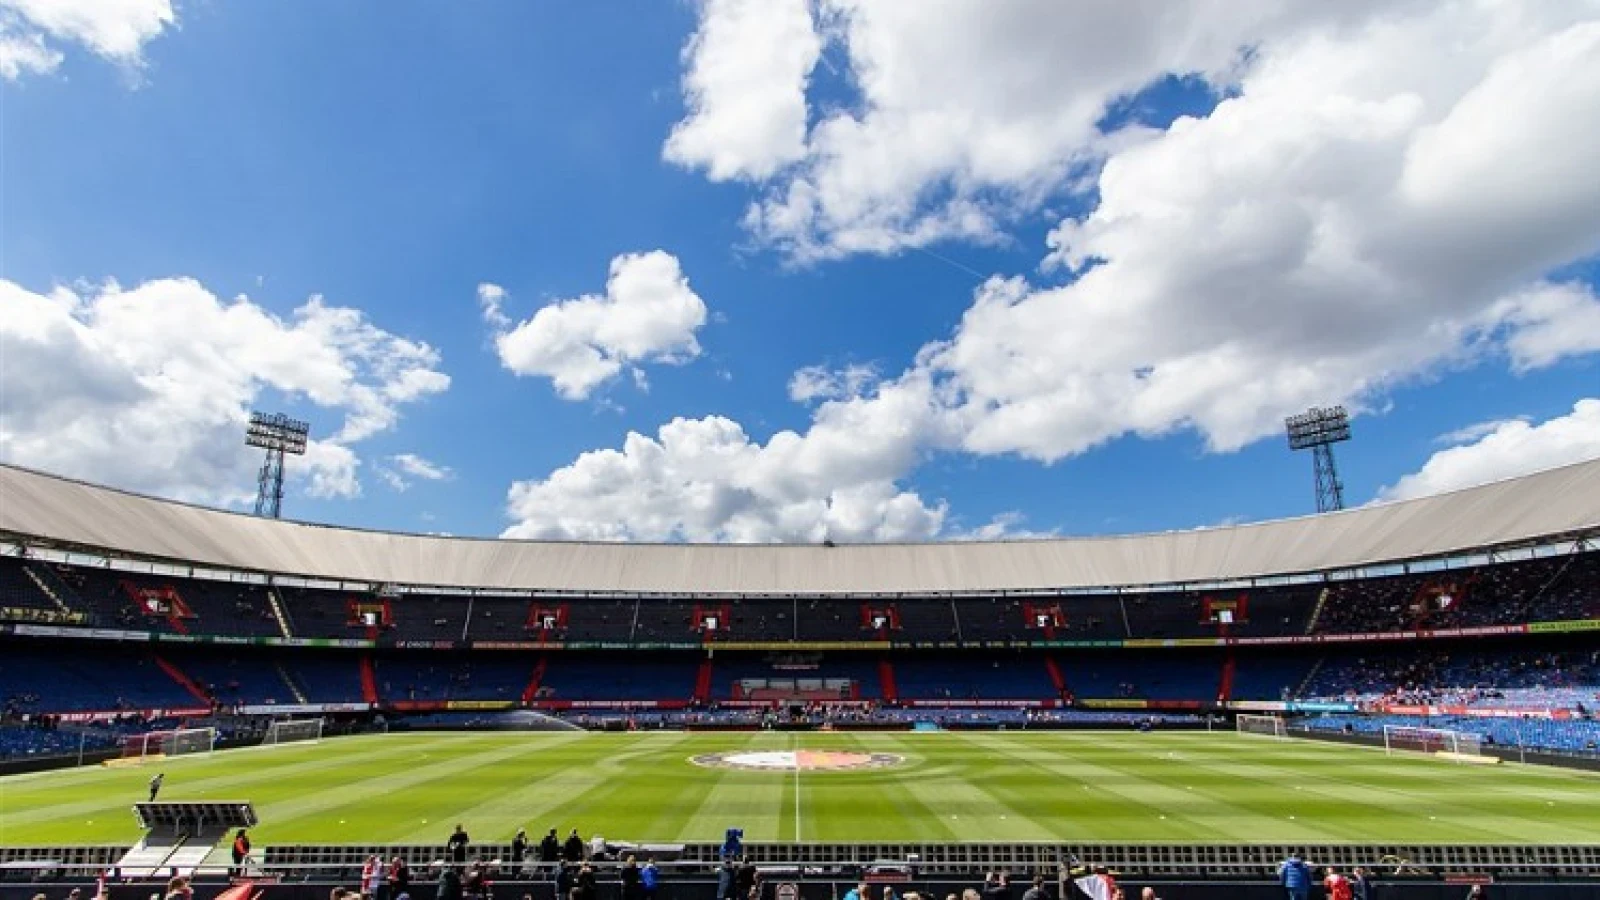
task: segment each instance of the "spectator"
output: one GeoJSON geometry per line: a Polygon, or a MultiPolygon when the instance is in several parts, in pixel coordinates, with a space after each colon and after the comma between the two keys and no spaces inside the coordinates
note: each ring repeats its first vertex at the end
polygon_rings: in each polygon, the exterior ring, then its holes
{"type": "Polygon", "coordinates": [[[577,872],[573,890],[574,900],[597,900],[598,893],[595,874],[593,868],[587,864],[581,864],[577,872]]]}
{"type": "Polygon", "coordinates": [[[1298,853],[1292,853],[1279,867],[1280,883],[1287,892],[1289,900],[1308,900],[1312,876],[1310,868],[1300,857],[1298,853]]]}
{"type": "Polygon", "coordinates": [[[577,829],[573,828],[563,846],[563,858],[570,863],[579,863],[583,861],[585,848],[584,843],[580,837],[577,829]]]}
{"type": "Polygon", "coordinates": [[[510,855],[514,870],[520,872],[522,868],[522,864],[526,859],[529,843],[525,829],[519,828],[515,835],[511,844],[510,855]]]}
{"type": "Polygon", "coordinates": [[[718,872],[717,900],[735,900],[735,871],[732,858],[724,857],[718,872]]]}
{"type": "Polygon", "coordinates": [[[463,900],[463,894],[461,878],[457,870],[452,866],[446,866],[440,874],[437,885],[436,900],[463,900]]]}
{"type": "Polygon", "coordinates": [[[447,855],[450,861],[458,865],[466,863],[469,843],[469,837],[462,824],[458,823],[454,831],[447,841],[447,855]]]}
{"type": "Polygon", "coordinates": [[[1339,873],[1335,867],[1329,866],[1326,870],[1326,874],[1323,880],[1323,884],[1327,894],[1327,900],[1353,900],[1352,888],[1349,879],[1339,873]]]}
{"type": "Polygon", "coordinates": [[[634,856],[629,854],[621,868],[619,874],[621,885],[622,900],[640,900],[640,870],[634,856]]]}
{"type": "Polygon", "coordinates": [[[1364,867],[1358,867],[1354,869],[1351,881],[1352,896],[1354,900],[1375,900],[1375,890],[1364,867]]]}
{"type": "Polygon", "coordinates": [[[1030,886],[1023,894],[1023,900],[1049,900],[1049,895],[1044,886],[1044,878],[1039,875],[1035,875],[1030,886]]]}
{"type": "Polygon", "coordinates": [[[397,900],[402,896],[408,896],[410,881],[410,873],[409,868],[403,859],[397,855],[391,860],[386,877],[388,882],[389,896],[388,900],[397,900]]]}
{"type": "Polygon", "coordinates": [[[377,854],[370,854],[363,866],[361,876],[360,891],[363,896],[369,898],[377,898],[386,874],[382,858],[377,854]]]}
{"type": "MultiPolygon", "coordinates": [[[[741,863],[736,872],[736,897],[740,900],[749,896],[750,887],[754,884],[757,870],[753,862],[746,858],[741,863]]],[[[865,892],[865,885],[858,885],[857,900],[869,900],[865,892]]]]}
{"type": "Polygon", "coordinates": [[[551,828],[539,845],[539,854],[540,862],[548,865],[556,863],[560,858],[560,844],[555,827],[551,828]]]}
{"type": "Polygon", "coordinates": [[[574,888],[574,871],[572,866],[564,860],[557,860],[554,877],[555,885],[555,894],[558,900],[568,900],[574,888]]]}
{"type": "Polygon", "coordinates": [[[653,859],[648,857],[640,874],[642,893],[644,900],[655,900],[660,881],[660,873],[653,859]]]}
{"type": "Polygon", "coordinates": [[[231,852],[233,867],[231,874],[242,877],[245,873],[244,862],[251,851],[251,843],[246,830],[241,828],[237,832],[232,845],[231,852]]]}

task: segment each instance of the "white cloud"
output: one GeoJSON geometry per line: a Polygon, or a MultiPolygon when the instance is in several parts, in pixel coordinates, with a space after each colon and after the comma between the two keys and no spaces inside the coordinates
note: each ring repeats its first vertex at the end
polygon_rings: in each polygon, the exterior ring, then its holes
{"type": "Polygon", "coordinates": [[[305,478],[305,491],[308,496],[320,498],[354,498],[361,495],[361,487],[357,471],[361,463],[354,450],[347,446],[329,441],[310,440],[304,457],[286,457],[286,474],[305,478]]]}
{"type": "Polygon", "coordinates": [[[12,29],[0,13],[0,78],[14,81],[26,74],[44,74],[54,71],[62,61],[63,54],[47,46],[42,35],[35,33],[18,33],[12,29]]]}
{"type": "Polygon", "coordinates": [[[314,496],[351,496],[359,494],[358,459],[351,445],[394,425],[403,406],[446,389],[450,378],[437,370],[438,354],[427,346],[384,332],[357,310],[330,306],[315,296],[284,320],[243,298],[224,302],[192,279],[153,280],[127,291],[114,283],[76,291],[61,287],[43,295],[0,279],[0,452],[7,461],[178,499],[238,505],[252,498],[258,454],[243,445],[243,428],[251,408],[278,395],[303,399],[344,419],[334,435],[311,442],[306,456],[288,461],[289,472],[314,496]]]}
{"type": "Polygon", "coordinates": [[[1536,424],[1521,420],[1502,421],[1481,432],[1475,440],[1434,453],[1418,471],[1407,475],[1380,491],[1379,500],[1397,500],[1432,495],[1600,457],[1600,399],[1586,398],[1576,402],[1571,413],[1536,424]]]}
{"type": "Polygon", "coordinates": [[[832,533],[825,502],[850,485],[872,485],[872,497],[907,494],[924,513],[944,509],[899,489],[924,452],[955,449],[1056,461],[1129,433],[1152,437],[1193,429],[1212,451],[1229,451],[1281,430],[1283,415],[1340,401],[1360,411],[1382,402],[1384,392],[1457,368],[1505,358],[1519,373],[1593,350],[1593,288],[1544,281],[1553,270],[1600,250],[1600,185],[1590,161],[1600,157],[1600,3],[1113,4],[1063,16],[1055,3],[850,4],[835,0],[820,18],[841,33],[864,102],[824,113],[807,135],[807,157],[763,181],[753,226],[800,258],[892,249],[952,234],[994,237],[997,221],[1033,210],[1041,197],[1074,183],[1087,159],[1093,207],[1053,229],[1040,284],[1021,277],[989,279],[951,337],[925,346],[904,374],[878,384],[813,367],[795,373],[790,398],[823,401],[807,433],[782,432],[760,445],[727,419],[677,421],[652,438],[633,434],[621,450],[590,452],[542,481],[521,481],[512,491],[513,534],[803,541],[832,533]],[[1229,93],[1208,115],[1107,137],[1093,129],[1107,102],[1138,90],[1163,71],[1198,72],[1229,93]],[[916,404],[883,403],[915,388],[916,404]],[[771,478],[793,488],[762,493],[771,478]],[[828,475],[797,478],[808,464],[828,475]]]}
{"type": "Polygon", "coordinates": [[[953,540],[970,541],[1025,540],[1042,539],[1059,536],[1057,531],[1039,531],[1024,527],[1027,517],[1019,511],[1012,510],[998,513],[988,522],[976,528],[957,531],[950,536],[953,540]]]}
{"type": "Polygon", "coordinates": [[[1512,329],[1506,342],[1513,368],[1519,372],[1548,366],[1565,358],[1600,351],[1600,300],[1591,286],[1575,282],[1558,284],[1541,283],[1507,297],[1491,310],[1490,319],[1504,323],[1512,329]]]}
{"type": "Polygon", "coordinates": [[[864,389],[878,379],[878,369],[871,364],[850,364],[841,369],[833,369],[820,365],[804,367],[794,372],[788,384],[788,395],[794,402],[805,403],[820,400],[833,400],[844,399],[860,395],[864,389]]]}
{"type": "Polygon", "coordinates": [[[874,395],[824,402],[807,432],[780,431],[763,444],[753,441],[739,424],[723,417],[672,420],[653,437],[631,432],[619,450],[591,450],[539,481],[519,481],[510,488],[507,511],[517,521],[504,532],[506,537],[608,540],[669,540],[759,542],[879,541],[928,539],[940,533],[947,510],[942,502],[928,502],[896,482],[915,465],[921,447],[941,443],[941,424],[930,402],[930,387],[926,381],[911,378],[881,385],[874,395]]]}
{"type": "Polygon", "coordinates": [[[512,323],[503,310],[503,305],[509,294],[501,285],[486,282],[478,284],[477,293],[481,313],[485,321],[493,327],[497,332],[507,330],[512,323]]]}
{"type": "Polygon", "coordinates": [[[128,67],[142,66],[142,46],[176,24],[176,13],[170,0],[0,0],[0,76],[13,81],[26,72],[49,73],[59,66],[64,54],[45,40],[78,44],[102,57],[128,67]]]}
{"type": "Polygon", "coordinates": [[[1514,417],[1514,418],[1490,420],[1469,425],[1437,436],[1433,442],[1440,445],[1455,445],[1476,442],[1487,435],[1500,430],[1509,425],[1528,422],[1527,417],[1514,417]]]}
{"type": "Polygon", "coordinates": [[[389,457],[391,463],[404,473],[424,480],[435,481],[447,480],[453,476],[453,470],[449,467],[438,464],[412,453],[404,453],[389,457]]]}
{"type": "Polygon", "coordinates": [[[387,457],[386,464],[375,466],[374,470],[377,475],[388,487],[397,492],[405,492],[413,483],[410,479],[420,479],[426,481],[444,481],[454,477],[454,472],[450,467],[437,464],[413,453],[402,453],[387,457]]]}
{"type": "Polygon", "coordinates": [[[1540,21],[1549,7],[1450,5],[1423,14],[1387,17],[1365,26],[1261,47],[1231,97],[1203,119],[1180,119],[1169,130],[1112,154],[1101,171],[1098,206],[1053,231],[1049,263],[1069,269],[1074,281],[1042,288],[1018,278],[987,282],[950,342],[929,346],[924,360],[963,413],[966,449],[1055,460],[1130,432],[1151,437],[1193,427],[1213,450],[1231,450],[1279,430],[1284,414],[1338,401],[1360,408],[1391,387],[1505,351],[1520,371],[1594,348],[1593,292],[1573,284],[1527,288],[1545,272],[1600,247],[1600,185],[1588,160],[1600,157],[1600,22],[1540,21]],[[1534,119],[1511,106],[1480,109],[1479,97],[1511,94],[1508,78],[1533,94],[1560,80],[1563,104],[1534,119]],[[1493,130],[1508,163],[1495,169],[1444,161],[1461,157],[1445,140],[1470,141],[1477,130],[1493,130]],[[1539,197],[1537,205],[1482,199],[1539,197]],[[1547,154],[1550,143],[1578,144],[1547,154]]]}
{"type": "Polygon", "coordinates": [[[714,182],[737,178],[765,178],[804,155],[807,108],[805,94],[807,80],[821,53],[821,40],[815,30],[807,0],[706,0],[701,10],[702,24],[684,51],[683,90],[690,114],[674,127],[663,149],[664,158],[682,165],[703,167],[714,182]]]}
{"type": "Polygon", "coordinates": [[[616,377],[624,368],[643,363],[682,364],[701,354],[695,334],[706,322],[707,306],[691,288],[675,256],[659,251],[620,255],[612,260],[605,294],[557,301],[538,310],[531,318],[509,328],[499,306],[503,291],[489,305],[480,298],[487,321],[496,329],[495,342],[501,363],[514,374],[550,377],[558,394],[567,399],[584,399],[596,388],[616,377]]]}
{"type": "Polygon", "coordinates": [[[755,235],[802,261],[860,253],[888,253],[949,238],[998,240],[1002,226],[1066,188],[1069,180],[1117,143],[1096,128],[1111,107],[1167,74],[1201,77],[1226,88],[1247,48],[1312,27],[1336,27],[1393,3],[1298,4],[1265,0],[1171,3],[1155,0],[1066,6],[1055,0],[946,0],[936,4],[817,0],[815,18],[834,45],[854,97],[844,103],[806,95],[819,53],[816,32],[800,3],[791,1],[778,22],[752,21],[748,3],[706,3],[685,53],[687,116],[668,139],[666,157],[681,164],[705,166],[712,180],[745,179],[763,189],[744,221],[755,235]],[[685,134],[703,138],[685,152],[685,134]],[[750,113],[759,102],[767,114],[750,113]]]}

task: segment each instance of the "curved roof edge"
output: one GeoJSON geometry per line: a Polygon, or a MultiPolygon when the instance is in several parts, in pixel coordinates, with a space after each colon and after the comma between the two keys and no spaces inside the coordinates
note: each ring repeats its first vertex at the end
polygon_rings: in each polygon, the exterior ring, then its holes
{"type": "Polygon", "coordinates": [[[1600,458],[1450,493],[1320,515],[1223,527],[1125,536],[914,544],[788,545],[585,543],[450,537],[371,531],[264,518],[143,496],[10,465],[0,465],[0,532],[35,540],[198,565],[323,579],[447,587],[579,592],[788,594],[873,593],[967,593],[1176,584],[1297,574],[1456,554],[1600,530],[1600,458]]]}

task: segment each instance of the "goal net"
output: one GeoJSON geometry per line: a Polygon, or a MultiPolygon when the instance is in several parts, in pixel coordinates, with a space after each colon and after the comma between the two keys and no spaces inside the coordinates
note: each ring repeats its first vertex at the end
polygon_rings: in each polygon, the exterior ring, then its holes
{"type": "Polygon", "coordinates": [[[198,728],[153,732],[125,737],[121,753],[124,759],[137,760],[153,757],[166,757],[213,752],[216,734],[215,728],[198,728]]]}
{"type": "Polygon", "coordinates": [[[1481,738],[1477,734],[1447,729],[1386,725],[1383,729],[1385,752],[1391,754],[1397,750],[1436,754],[1461,759],[1481,756],[1481,738]]]}
{"type": "Polygon", "coordinates": [[[1240,714],[1235,718],[1236,731],[1241,734],[1257,734],[1268,735],[1282,738],[1287,737],[1287,731],[1284,719],[1278,716],[1245,714],[1240,714]]]}
{"type": "Polygon", "coordinates": [[[293,742],[309,741],[314,742],[319,741],[323,732],[324,718],[298,720],[284,720],[271,722],[262,741],[263,745],[274,745],[293,742]]]}

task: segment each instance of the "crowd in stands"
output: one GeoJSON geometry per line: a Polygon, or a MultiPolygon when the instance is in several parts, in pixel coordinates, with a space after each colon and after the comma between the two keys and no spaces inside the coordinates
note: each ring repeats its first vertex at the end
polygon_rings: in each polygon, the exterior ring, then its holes
{"type": "Polygon", "coordinates": [[[1600,580],[1600,554],[1594,552],[1470,569],[1333,582],[1314,625],[1315,633],[1361,633],[1453,628],[1529,622],[1574,620],[1600,617],[1600,594],[1594,587],[1600,580]]]}
{"type": "Polygon", "coordinates": [[[1541,651],[1438,649],[1411,648],[1405,651],[1363,652],[1332,657],[1319,669],[1306,693],[1312,697],[1399,703],[1494,707],[1527,704],[1586,710],[1600,707],[1600,649],[1585,648],[1541,651]]]}
{"type": "Polygon", "coordinates": [[[465,640],[594,642],[841,641],[888,638],[900,641],[960,642],[1295,635],[1392,631],[1600,617],[1600,553],[1592,552],[1475,568],[1357,580],[1316,583],[1209,592],[1188,590],[1079,594],[1043,600],[1010,597],[910,598],[865,603],[857,598],[744,598],[709,607],[671,598],[542,599],[530,596],[404,593],[366,593],[303,587],[278,587],[283,621],[274,614],[267,586],[251,582],[192,579],[11,558],[0,559],[0,610],[15,610],[19,619],[50,611],[56,601],[94,626],[272,638],[287,630],[295,636],[440,642],[465,640]],[[170,591],[182,602],[180,608],[163,612],[141,607],[140,592],[170,591]]]}

